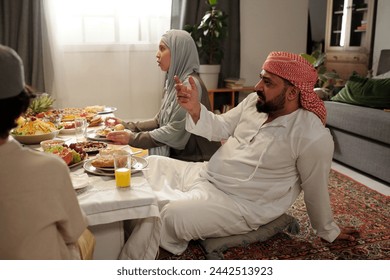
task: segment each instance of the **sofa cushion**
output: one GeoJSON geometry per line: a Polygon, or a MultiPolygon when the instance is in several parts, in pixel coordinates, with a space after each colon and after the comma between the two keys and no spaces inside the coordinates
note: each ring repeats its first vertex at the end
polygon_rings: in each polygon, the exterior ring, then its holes
{"type": "Polygon", "coordinates": [[[348,132],[330,127],[331,132],[334,142],[334,150],[333,159],[353,168],[375,177],[386,182],[390,187],[390,174],[389,170],[390,162],[390,144],[385,145],[381,142],[374,141],[365,137],[357,136],[348,132]]]}
{"type": "Polygon", "coordinates": [[[333,127],[357,135],[383,143],[390,144],[390,113],[383,110],[337,102],[329,101],[324,101],[327,112],[327,126],[333,127]]]}
{"type": "Polygon", "coordinates": [[[231,247],[244,246],[254,242],[258,241],[262,242],[267,240],[276,234],[285,230],[286,229],[293,234],[297,234],[299,231],[299,224],[295,218],[287,214],[283,214],[283,215],[267,224],[259,227],[258,229],[245,234],[236,235],[224,237],[214,238],[205,239],[200,241],[200,244],[208,254],[208,259],[216,259],[220,258],[219,253],[224,251],[231,247]]]}
{"type": "Polygon", "coordinates": [[[341,102],[357,105],[378,108],[390,108],[390,79],[375,79],[363,78],[355,75],[350,77],[346,84],[344,88],[337,93],[331,100],[341,102]]]}

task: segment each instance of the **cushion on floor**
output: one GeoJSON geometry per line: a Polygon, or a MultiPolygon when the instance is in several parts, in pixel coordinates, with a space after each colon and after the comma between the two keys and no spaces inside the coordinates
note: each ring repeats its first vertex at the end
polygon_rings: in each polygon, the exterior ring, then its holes
{"type": "Polygon", "coordinates": [[[299,231],[299,224],[295,218],[287,214],[283,214],[283,215],[271,222],[265,225],[261,226],[256,230],[243,234],[224,237],[215,238],[211,238],[204,240],[199,241],[204,250],[208,253],[207,258],[210,259],[221,259],[220,253],[232,247],[243,246],[256,242],[262,242],[267,240],[276,234],[285,230],[292,234],[297,234],[299,231]]]}

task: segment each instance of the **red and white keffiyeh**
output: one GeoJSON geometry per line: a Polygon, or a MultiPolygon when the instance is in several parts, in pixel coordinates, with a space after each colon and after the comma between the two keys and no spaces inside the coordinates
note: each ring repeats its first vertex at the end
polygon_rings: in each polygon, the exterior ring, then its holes
{"type": "Polygon", "coordinates": [[[314,113],[319,117],[325,126],[326,120],[326,110],[323,102],[314,91],[314,86],[318,78],[316,69],[304,58],[296,54],[285,52],[271,52],[267,58],[263,65],[263,69],[271,73],[279,76],[289,81],[301,91],[300,98],[301,106],[305,109],[314,113]]]}

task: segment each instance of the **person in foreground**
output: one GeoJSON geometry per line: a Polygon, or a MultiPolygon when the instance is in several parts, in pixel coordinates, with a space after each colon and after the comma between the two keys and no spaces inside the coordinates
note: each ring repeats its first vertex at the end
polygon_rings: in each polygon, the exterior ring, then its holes
{"type": "Polygon", "coordinates": [[[9,135],[11,129],[16,127],[16,121],[28,108],[32,95],[25,90],[23,66],[20,57],[10,48],[0,45],[0,164],[0,259],[38,259],[42,260],[53,259],[80,259],[80,254],[76,243],[86,228],[86,224],[78,203],[71,181],[68,167],[60,157],[36,151],[32,149],[23,147],[9,135]]]}
{"type": "Polygon", "coordinates": [[[295,54],[284,52],[272,52],[266,59],[254,92],[229,112],[216,116],[199,103],[194,82],[190,77],[190,87],[184,86],[176,76],[177,99],[180,105],[187,110],[186,129],[190,132],[214,141],[228,139],[207,163],[189,163],[163,157],[153,156],[149,157],[149,168],[143,172],[158,196],[162,223],[160,247],[174,254],[180,254],[184,252],[190,240],[202,239],[247,233],[274,220],[287,211],[302,191],[312,227],[319,237],[329,242],[339,239],[354,240],[355,229],[350,228],[340,229],[333,218],[328,191],[328,181],[334,146],[330,132],[325,126],[326,111],[323,103],[313,91],[317,76],[316,70],[303,58],[295,54]]]}
{"type": "Polygon", "coordinates": [[[194,77],[195,85],[199,93],[199,100],[210,110],[210,105],[207,90],[197,73],[199,69],[199,61],[198,54],[195,43],[188,32],[181,30],[170,30],[163,35],[159,44],[159,48],[156,55],[158,64],[162,71],[167,71],[163,100],[160,110],[154,119],[140,122],[125,122],[117,118],[107,118],[106,124],[113,121],[112,125],[121,124],[131,131],[116,131],[108,134],[107,138],[119,144],[127,144],[138,148],[149,149],[149,154],[154,154],[166,156],[187,161],[201,161],[208,160],[211,156],[219,147],[221,143],[211,142],[200,136],[192,135],[185,130],[185,110],[180,107],[176,100],[175,83],[173,78],[175,74],[182,80],[184,84],[189,85],[188,80],[190,75],[194,77]]]}

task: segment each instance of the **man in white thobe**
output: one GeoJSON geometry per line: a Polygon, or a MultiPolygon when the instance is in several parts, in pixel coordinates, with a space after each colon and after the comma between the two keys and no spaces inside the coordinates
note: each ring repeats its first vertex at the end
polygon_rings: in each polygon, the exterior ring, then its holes
{"type": "Polygon", "coordinates": [[[187,110],[186,129],[190,132],[214,141],[227,139],[225,144],[215,153],[208,163],[191,163],[155,156],[149,158],[149,168],[143,172],[159,198],[162,224],[160,246],[173,254],[182,254],[191,240],[220,237],[249,232],[281,216],[294,202],[302,190],[311,224],[316,234],[329,242],[339,239],[353,240],[354,229],[348,228],[340,230],[334,220],[330,205],[328,190],[328,179],[333,153],[333,141],[329,130],[324,126],[326,115],[324,104],[313,91],[317,76],[316,70],[303,58],[298,55],[284,52],[272,52],[265,62],[254,92],[234,108],[223,115],[214,115],[198,102],[196,86],[190,78],[191,87],[187,88],[176,78],[177,97],[181,106],[187,110]]]}

